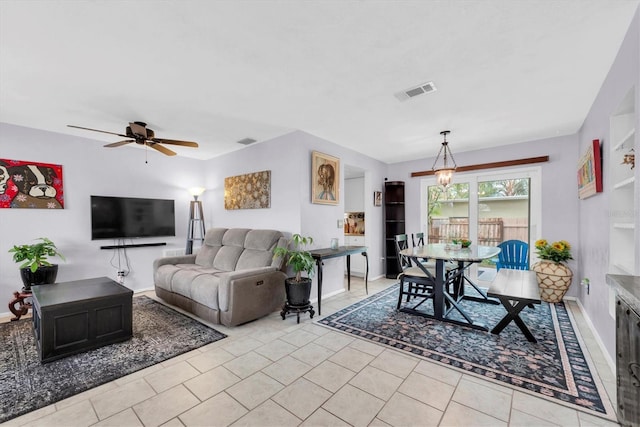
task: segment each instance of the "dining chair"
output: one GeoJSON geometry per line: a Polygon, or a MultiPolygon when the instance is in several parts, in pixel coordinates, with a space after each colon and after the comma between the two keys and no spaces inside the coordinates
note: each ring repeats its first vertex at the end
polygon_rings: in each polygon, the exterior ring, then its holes
{"type": "Polygon", "coordinates": [[[412,243],[414,247],[419,246],[424,246],[424,233],[422,232],[418,232],[420,233],[412,233],[411,237],[412,239],[412,243]]]}
{"type": "Polygon", "coordinates": [[[518,240],[508,240],[497,245],[501,250],[496,263],[496,269],[498,272],[501,268],[521,270],[529,270],[529,245],[525,242],[518,240]]]}
{"type": "Polygon", "coordinates": [[[398,298],[397,309],[399,309],[404,295],[408,303],[412,298],[419,297],[422,299],[416,306],[417,307],[429,299],[433,299],[435,286],[435,276],[426,273],[419,267],[413,265],[410,257],[401,254],[402,250],[408,249],[408,238],[406,234],[394,235],[394,241],[400,272],[397,277],[400,281],[399,286],[399,294],[398,298]]]}

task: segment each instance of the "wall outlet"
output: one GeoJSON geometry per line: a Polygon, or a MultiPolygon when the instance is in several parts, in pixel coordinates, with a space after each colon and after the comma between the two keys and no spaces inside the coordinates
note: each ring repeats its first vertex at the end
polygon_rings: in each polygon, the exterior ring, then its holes
{"type": "Polygon", "coordinates": [[[344,228],[344,221],[343,219],[339,219],[338,221],[337,219],[337,228],[344,228]]]}
{"type": "Polygon", "coordinates": [[[587,278],[583,278],[581,281],[581,286],[586,287],[587,291],[588,296],[590,292],[590,280],[587,278]]]}

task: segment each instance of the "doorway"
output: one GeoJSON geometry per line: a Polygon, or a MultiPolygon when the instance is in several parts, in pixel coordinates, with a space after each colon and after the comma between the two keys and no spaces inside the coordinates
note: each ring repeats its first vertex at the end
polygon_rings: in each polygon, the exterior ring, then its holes
{"type": "MultiPolygon", "coordinates": [[[[348,246],[366,246],[367,234],[367,222],[365,202],[365,192],[366,170],[355,166],[345,165],[344,170],[344,189],[343,193],[344,197],[344,244],[348,246]]],[[[365,273],[365,266],[364,257],[355,256],[351,258],[351,273],[355,276],[364,277],[365,273]]],[[[346,263],[345,265],[345,274],[346,272],[346,263]]]]}

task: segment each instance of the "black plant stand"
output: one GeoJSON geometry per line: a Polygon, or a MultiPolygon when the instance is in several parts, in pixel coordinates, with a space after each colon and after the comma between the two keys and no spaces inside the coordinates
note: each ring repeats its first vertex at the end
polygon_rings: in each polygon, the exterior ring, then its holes
{"type": "Polygon", "coordinates": [[[311,303],[300,305],[291,305],[287,302],[284,306],[280,314],[283,320],[284,320],[287,314],[292,313],[297,313],[297,323],[300,324],[300,313],[309,312],[310,314],[310,318],[314,317],[315,312],[311,303]]]}

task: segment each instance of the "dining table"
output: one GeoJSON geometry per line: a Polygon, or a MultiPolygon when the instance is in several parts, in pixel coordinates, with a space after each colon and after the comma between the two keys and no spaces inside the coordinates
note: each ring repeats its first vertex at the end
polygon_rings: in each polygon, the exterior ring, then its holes
{"type": "Polygon", "coordinates": [[[482,330],[488,332],[488,327],[482,323],[474,320],[472,314],[468,313],[460,304],[463,299],[492,304],[499,304],[499,301],[488,296],[485,290],[472,281],[465,273],[472,264],[496,257],[501,252],[500,248],[492,246],[472,245],[466,248],[460,248],[453,245],[441,243],[432,243],[401,250],[400,255],[407,257],[429,277],[434,280],[433,301],[433,312],[411,308],[407,306],[400,308],[401,311],[482,330]],[[435,272],[429,270],[425,261],[435,260],[435,272]],[[474,293],[466,292],[465,283],[474,293]],[[461,315],[456,317],[450,315],[455,311],[461,315]]]}

